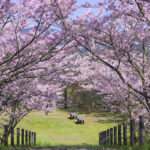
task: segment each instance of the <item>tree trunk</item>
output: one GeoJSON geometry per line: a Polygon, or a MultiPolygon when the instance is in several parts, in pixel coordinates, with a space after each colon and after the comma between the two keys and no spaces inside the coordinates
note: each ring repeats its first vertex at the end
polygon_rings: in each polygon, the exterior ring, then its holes
{"type": "Polygon", "coordinates": [[[67,92],[67,88],[65,88],[64,93],[64,109],[68,109],[68,105],[67,92]]]}

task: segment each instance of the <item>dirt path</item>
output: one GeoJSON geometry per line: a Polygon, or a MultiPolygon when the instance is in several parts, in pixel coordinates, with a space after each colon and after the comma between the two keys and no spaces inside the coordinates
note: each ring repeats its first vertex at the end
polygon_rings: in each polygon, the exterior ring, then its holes
{"type": "MultiPolygon", "coordinates": [[[[90,146],[50,146],[48,147],[32,147],[24,148],[20,148],[8,149],[11,150],[116,150],[118,149],[113,149],[109,148],[103,149],[105,148],[90,146]]],[[[121,150],[119,148],[118,150],[121,150]]]]}

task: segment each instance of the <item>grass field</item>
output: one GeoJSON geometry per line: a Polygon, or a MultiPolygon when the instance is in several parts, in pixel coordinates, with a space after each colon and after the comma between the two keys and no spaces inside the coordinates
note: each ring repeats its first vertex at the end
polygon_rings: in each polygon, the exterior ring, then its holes
{"type": "Polygon", "coordinates": [[[85,124],[76,124],[75,121],[77,120],[72,120],[68,119],[69,115],[69,113],[64,111],[58,110],[54,113],[50,113],[47,117],[44,113],[40,112],[33,112],[31,113],[27,116],[19,123],[17,127],[23,128],[28,130],[35,131],[37,134],[37,145],[56,145],[54,146],[61,145],[98,145],[98,136],[99,132],[103,131],[118,124],[115,120],[110,120],[111,113],[97,113],[81,114],[85,119],[85,124]]]}
{"type": "MultiPolygon", "coordinates": [[[[103,113],[105,112],[98,113],[80,112],[79,115],[85,118],[85,124],[75,124],[76,120],[72,120],[68,119],[69,115],[69,112],[64,111],[60,110],[55,111],[57,112],[51,113],[47,116],[42,112],[32,112],[21,121],[16,128],[18,127],[22,129],[33,131],[37,133],[37,146],[78,146],[76,145],[83,146],[98,146],[98,133],[117,125],[123,121],[123,119],[119,118],[112,119],[113,114],[111,113],[103,113]]],[[[106,145],[103,147],[110,147],[119,149],[120,148],[126,150],[150,150],[150,145],[146,145],[142,147],[138,146],[138,145],[134,147],[126,146],[120,146],[106,145]]],[[[7,149],[7,148],[0,145],[0,149],[7,149]]],[[[15,135],[15,144],[16,142],[16,134],[15,135]]],[[[9,137],[9,145],[10,143],[10,135],[9,137]]],[[[16,133],[16,129],[15,128],[15,133],[16,133]]]]}

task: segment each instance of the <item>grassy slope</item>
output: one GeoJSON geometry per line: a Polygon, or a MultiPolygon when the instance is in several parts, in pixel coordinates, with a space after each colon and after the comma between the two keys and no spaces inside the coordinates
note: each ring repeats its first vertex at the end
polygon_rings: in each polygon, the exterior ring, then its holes
{"type": "Polygon", "coordinates": [[[76,120],[68,120],[69,114],[70,113],[58,110],[57,112],[49,114],[48,116],[41,112],[33,112],[27,116],[19,123],[18,127],[26,129],[37,132],[37,144],[40,145],[98,145],[98,133],[109,128],[114,126],[118,124],[114,121],[109,123],[109,116],[111,116],[111,114],[105,113],[96,114],[98,113],[84,114],[80,115],[85,118],[85,124],[81,124],[81,125],[75,123],[76,120]]]}

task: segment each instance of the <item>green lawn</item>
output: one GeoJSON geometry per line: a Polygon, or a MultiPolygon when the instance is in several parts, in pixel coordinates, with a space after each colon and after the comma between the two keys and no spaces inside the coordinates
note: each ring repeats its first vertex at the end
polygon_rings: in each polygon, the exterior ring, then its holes
{"type": "Polygon", "coordinates": [[[35,131],[37,134],[37,145],[98,145],[98,136],[99,132],[103,131],[114,126],[118,124],[115,120],[110,120],[111,113],[97,113],[81,114],[85,119],[85,124],[80,124],[80,125],[75,123],[76,120],[72,120],[68,119],[69,115],[69,113],[64,111],[58,110],[54,113],[50,113],[47,117],[44,113],[40,112],[33,112],[31,113],[27,116],[19,123],[17,127],[23,128],[28,130],[35,131]]]}
{"type": "MultiPolygon", "coordinates": [[[[102,112],[100,113],[96,113],[80,112],[79,115],[84,117],[85,119],[85,124],[75,124],[76,120],[72,120],[68,119],[69,115],[69,112],[64,111],[60,110],[58,110],[54,113],[50,113],[47,117],[44,112],[32,112],[21,121],[16,128],[19,127],[19,128],[36,132],[37,134],[37,146],[59,146],[80,145],[89,146],[87,145],[94,146],[98,146],[98,137],[99,132],[101,132],[117,125],[118,125],[118,123],[122,121],[120,118],[112,119],[113,114],[111,113],[106,113],[102,112]]],[[[118,147],[120,146],[106,145],[103,147],[108,147],[125,149],[130,150],[148,150],[150,149],[150,145],[146,145],[142,147],[138,146],[138,145],[132,148],[130,146],[124,147],[126,146],[118,147]]],[[[16,142],[16,129],[15,130],[15,144],[16,142]]],[[[0,145],[0,149],[5,149],[4,147],[0,145]]],[[[9,145],[10,143],[10,135],[9,137],[9,145]]]]}

